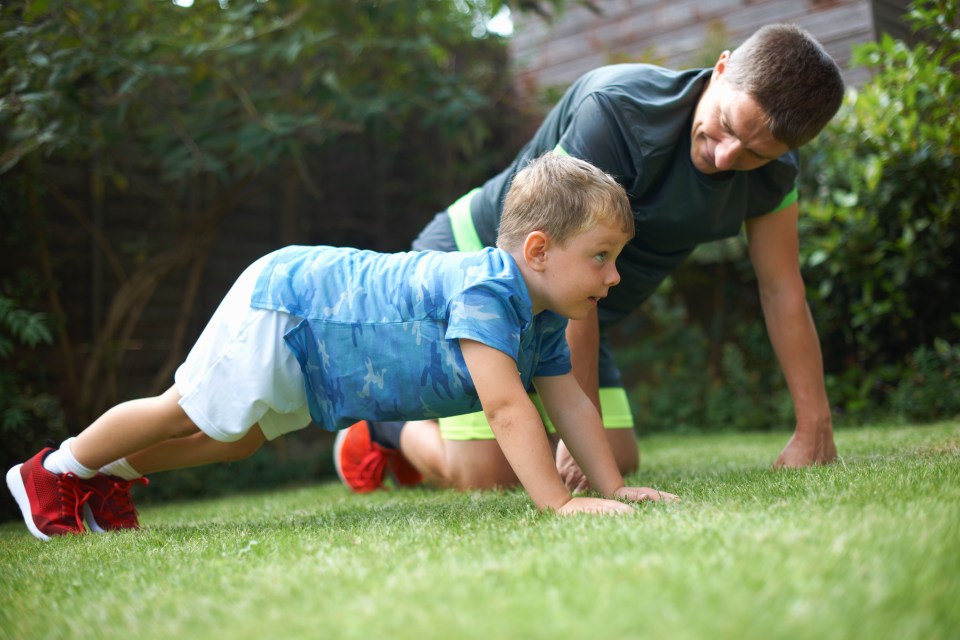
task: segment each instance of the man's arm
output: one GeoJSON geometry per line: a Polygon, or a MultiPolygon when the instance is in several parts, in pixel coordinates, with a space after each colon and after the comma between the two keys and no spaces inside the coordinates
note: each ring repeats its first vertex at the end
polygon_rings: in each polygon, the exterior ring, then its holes
{"type": "Polygon", "coordinates": [[[836,460],[836,450],[833,438],[831,410],[825,389],[821,349],[815,327],[806,299],[806,293],[799,266],[798,205],[794,203],[777,212],[747,220],[747,231],[750,257],[757,276],[761,303],[769,336],[787,383],[793,401],[796,419],[795,432],[773,466],[799,467],[817,463],[828,463],[836,460]]]}
{"type": "Polygon", "coordinates": [[[586,317],[580,320],[569,320],[567,325],[566,336],[571,353],[571,361],[574,376],[583,391],[600,412],[599,389],[599,323],[597,310],[594,308],[586,317]]]}
{"type": "Polygon", "coordinates": [[[540,417],[522,384],[514,360],[502,352],[476,341],[461,338],[460,343],[465,362],[472,378],[486,417],[505,457],[521,483],[539,509],[553,509],[562,514],[581,512],[630,512],[631,508],[617,501],[587,498],[572,498],[556,470],[550,446],[540,417]]]}

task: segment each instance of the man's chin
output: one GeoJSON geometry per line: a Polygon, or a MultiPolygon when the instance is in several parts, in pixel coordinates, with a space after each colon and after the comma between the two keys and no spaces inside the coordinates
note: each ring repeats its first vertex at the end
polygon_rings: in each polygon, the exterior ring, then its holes
{"type": "Polygon", "coordinates": [[[693,165],[696,170],[703,174],[709,175],[717,173],[719,170],[701,156],[693,156],[691,159],[693,165]]]}

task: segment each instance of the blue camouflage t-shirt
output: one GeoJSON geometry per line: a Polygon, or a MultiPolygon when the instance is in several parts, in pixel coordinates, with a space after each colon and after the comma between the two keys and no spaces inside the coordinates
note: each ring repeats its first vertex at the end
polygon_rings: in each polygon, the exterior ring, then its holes
{"type": "Polygon", "coordinates": [[[509,254],[495,247],[472,253],[422,252],[387,254],[347,248],[295,246],[276,251],[259,277],[251,302],[251,307],[285,312],[304,319],[284,337],[303,371],[310,413],[314,423],[331,430],[343,428],[359,420],[407,420],[433,418],[474,412],[481,409],[475,388],[465,364],[458,339],[469,338],[500,350],[515,360],[522,385],[527,387],[535,376],[563,375],[571,370],[569,350],[565,338],[566,319],[547,310],[533,316],[532,304],[516,263],[509,254]]]}

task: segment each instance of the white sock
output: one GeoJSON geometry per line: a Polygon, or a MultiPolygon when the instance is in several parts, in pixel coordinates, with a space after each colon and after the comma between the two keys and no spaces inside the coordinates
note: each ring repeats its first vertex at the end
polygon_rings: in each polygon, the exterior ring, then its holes
{"type": "Polygon", "coordinates": [[[142,474],[132,467],[125,457],[103,466],[99,471],[104,474],[118,477],[124,480],[134,480],[143,476],[142,474]]]}
{"type": "Polygon", "coordinates": [[[90,469],[79,463],[73,455],[69,444],[75,439],[71,437],[63,441],[59,449],[53,452],[46,457],[43,462],[44,468],[52,473],[60,475],[67,473],[72,473],[81,478],[91,478],[98,472],[94,469],[90,469]]]}

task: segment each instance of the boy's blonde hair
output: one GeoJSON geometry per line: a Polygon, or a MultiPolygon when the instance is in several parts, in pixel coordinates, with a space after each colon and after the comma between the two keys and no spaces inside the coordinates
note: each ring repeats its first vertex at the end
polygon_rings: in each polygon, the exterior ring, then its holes
{"type": "Polygon", "coordinates": [[[531,162],[515,175],[505,200],[497,238],[497,247],[510,251],[521,245],[530,232],[543,231],[555,242],[563,246],[576,235],[601,223],[617,226],[632,237],[635,232],[633,215],[625,191],[612,177],[585,161],[555,152],[548,152],[531,162]]]}

